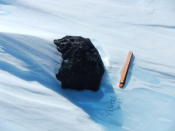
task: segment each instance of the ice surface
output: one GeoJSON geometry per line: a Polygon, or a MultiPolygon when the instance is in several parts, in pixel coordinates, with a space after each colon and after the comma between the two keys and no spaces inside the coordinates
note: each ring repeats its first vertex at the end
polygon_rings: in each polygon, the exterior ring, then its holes
{"type": "Polygon", "coordinates": [[[104,131],[171,131],[175,131],[175,85],[174,87],[175,79],[175,37],[174,39],[175,31],[175,1],[173,0],[88,0],[75,0],[77,1],[66,0],[0,0],[0,74],[0,131],[7,131],[71,131],[69,130],[78,131],[104,131]],[[65,35],[81,35],[85,37],[89,37],[98,49],[106,66],[106,72],[101,85],[101,90],[96,93],[89,91],[84,91],[80,92],[71,90],[64,90],[60,88],[60,83],[56,80],[55,75],[62,61],[61,54],[57,53],[55,46],[52,42],[54,38],[59,38],[65,35]],[[129,50],[133,51],[135,56],[131,67],[125,89],[119,89],[117,86],[120,76],[121,68],[129,50]]]}

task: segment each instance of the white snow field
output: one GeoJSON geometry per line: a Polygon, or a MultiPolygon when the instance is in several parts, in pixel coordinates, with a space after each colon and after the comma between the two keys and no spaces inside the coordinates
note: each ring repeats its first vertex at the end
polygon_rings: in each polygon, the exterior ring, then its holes
{"type": "Polygon", "coordinates": [[[175,16],[175,0],[0,0],[0,131],[175,131],[175,16]],[[66,35],[79,35],[90,38],[99,51],[106,66],[106,72],[102,82],[100,91],[96,92],[86,91],[61,90],[60,83],[55,77],[62,60],[52,40],[60,38],[66,35]],[[125,89],[119,89],[117,85],[120,78],[121,69],[129,50],[133,51],[135,56],[129,74],[125,89]]]}

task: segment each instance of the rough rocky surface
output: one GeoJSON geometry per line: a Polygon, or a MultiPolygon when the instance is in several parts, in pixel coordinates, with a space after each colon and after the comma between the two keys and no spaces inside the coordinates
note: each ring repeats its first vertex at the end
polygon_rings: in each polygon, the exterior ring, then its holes
{"type": "Polygon", "coordinates": [[[62,85],[62,88],[67,88],[81,90],[86,89],[96,91],[100,88],[100,84],[102,77],[104,73],[104,65],[99,54],[99,53],[90,40],[90,39],[85,38],[78,36],[66,36],[61,39],[54,40],[55,45],[56,44],[58,51],[62,53],[63,61],[61,67],[56,75],[57,79],[61,81],[62,85]]]}

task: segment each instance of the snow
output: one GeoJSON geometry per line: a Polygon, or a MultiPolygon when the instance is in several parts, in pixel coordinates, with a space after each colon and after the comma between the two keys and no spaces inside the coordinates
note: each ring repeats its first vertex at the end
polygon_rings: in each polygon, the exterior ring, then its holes
{"type": "Polygon", "coordinates": [[[172,57],[175,56],[175,37],[175,20],[174,16],[175,12],[174,0],[81,0],[72,1],[68,0],[6,0],[0,0],[0,78],[0,130],[3,131],[60,131],[58,130],[67,131],[90,131],[157,131],[175,131],[175,114],[174,110],[175,106],[175,59],[172,57]],[[105,64],[107,72],[105,74],[101,86],[101,90],[97,92],[83,91],[64,90],[60,88],[60,82],[56,80],[55,74],[58,70],[62,60],[61,55],[57,51],[52,39],[63,37],[65,35],[80,35],[90,38],[99,51],[105,64]],[[120,78],[120,72],[125,59],[129,50],[133,51],[135,56],[131,67],[125,89],[119,89],[117,85],[120,78]]]}

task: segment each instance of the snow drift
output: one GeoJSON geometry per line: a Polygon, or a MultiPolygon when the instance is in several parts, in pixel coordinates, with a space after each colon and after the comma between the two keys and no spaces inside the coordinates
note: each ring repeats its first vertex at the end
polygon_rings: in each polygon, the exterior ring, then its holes
{"type": "Polygon", "coordinates": [[[59,130],[68,131],[72,130],[97,131],[105,130],[110,131],[153,131],[157,130],[162,131],[174,131],[175,127],[175,115],[174,111],[175,103],[175,74],[175,59],[172,58],[175,56],[174,48],[175,50],[174,37],[175,33],[174,4],[174,0],[140,0],[125,1],[117,0],[78,0],[74,1],[66,0],[29,0],[0,0],[0,55],[0,106],[0,130],[5,131],[30,131],[28,130],[37,131],[59,130]],[[59,88],[60,84],[55,78],[55,74],[62,60],[61,55],[57,53],[56,48],[52,41],[57,38],[65,35],[80,35],[91,38],[92,41],[99,50],[107,70],[102,82],[100,91],[96,93],[88,91],[79,92],[70,90],[63,90],[59,88]],[[121,67],[127,54],[128,50],[132,50],[135,56],[126,86],[124,90],[118,89],[117,84],[119,79],[121,67]]]}

